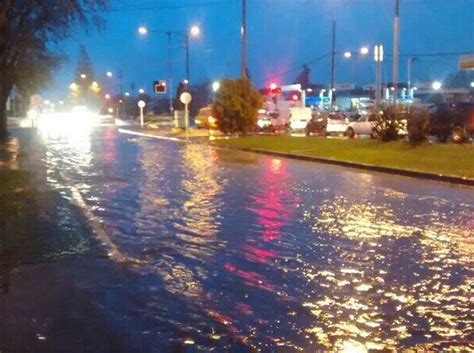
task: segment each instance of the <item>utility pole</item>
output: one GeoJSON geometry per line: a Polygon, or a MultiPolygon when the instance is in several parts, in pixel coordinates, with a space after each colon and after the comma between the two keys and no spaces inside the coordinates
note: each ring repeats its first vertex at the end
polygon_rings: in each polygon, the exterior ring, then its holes
{"type": "Polygon", "coordinates": [[[247,57],[246,36],[246,0],[242,0],[242,15],[241,36],[241,76],[242,78],[247,77],[247,57]]]}
{"type": "Polygon", "coordinates": [[[169,107],[170,115],[173,115],[173,110],[174,110],[173,106],[172,85],[172,33],[170,32],[166,32],[166,33],[168,40],[168,82],[167,87],[169,94],[169,107]]]}
{"type": "Polygon", "coordinates": [[[331,61],[331,85],[329,95],[331,98],[331,105],[332,107],[334,103],[333,94],[334,96],[335,80],[335,65],[336,45],[336,23],[337,22],[333,21],[332,28],[332,40],[331,61]]]}
{"type": "Polygon", "coordinates": [[[412,83],[411,85],[412,78],[412,65],[416,58],[409,58],[407,61],[407,90],[410,96],[410,98],[413,98],[411,92],[412,83]]]}
{"type": "Polygon", "coordinates": [[[394,44],[393,53],[393,77],[392,82],[393,80],[394,97],[393,101],[395,106],[397,102],[398,84],[398,77],[399,55],[399,35],[400,31],[399,10],[400,4],[399,0],[395,0],[395,7],[394,30],[394,35],[393,46],[394,44]]]}
{"type": "Polygon", "coordinates": [[[186,80],[187,84],[186,87],[189,83],[189,70],[190,72],[189,65],[189,36],[187,32],[185,35],[185,42],[186,60],[186,80]]]}

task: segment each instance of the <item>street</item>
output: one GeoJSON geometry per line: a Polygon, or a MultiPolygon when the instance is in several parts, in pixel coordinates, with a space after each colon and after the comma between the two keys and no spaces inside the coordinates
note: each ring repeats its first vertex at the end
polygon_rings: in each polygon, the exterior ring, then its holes
{"type": "Polygon", "coordinates": [[[12,131],[27,156],[19,162],[27,169],[41,170],[44,181],[58,194],[57,209],[69,237],[26,253],[36,254],[15,264],[0,264],[0,278],[8,278],[8,291],[0,295],[0,351],[51,351],[111,349],[162,352],[314,352],[318,350],[337,350],[343,352],[412,348],[436,350],[459,347],[473,348],[474,333],[470,303],[473,269],[474,192],[472,188],[333,166],[214,148],[205,143],[181,143],[122,134],[113,126],[82,129],[39,131],[35,139],[26,138],[21,130],[12,131]]]}

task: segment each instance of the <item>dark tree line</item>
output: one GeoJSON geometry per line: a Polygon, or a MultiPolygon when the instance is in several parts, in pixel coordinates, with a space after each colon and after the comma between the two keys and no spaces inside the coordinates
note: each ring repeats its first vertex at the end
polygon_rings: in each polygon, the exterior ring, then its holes
{"type": "Polygon", "coordinates": [[[65,58],[58,49],[53,49],[58,43],[71,35],[76,25],[80,24],[84,27],[91,24],[100,25],[102,12],[108,6],[108,0],[0,0],[0,135],[6,135],[6,102],[13,88],[16,87],[21,94],[28,97],[35,92],[51,79],[52,72],[65,58]]]}

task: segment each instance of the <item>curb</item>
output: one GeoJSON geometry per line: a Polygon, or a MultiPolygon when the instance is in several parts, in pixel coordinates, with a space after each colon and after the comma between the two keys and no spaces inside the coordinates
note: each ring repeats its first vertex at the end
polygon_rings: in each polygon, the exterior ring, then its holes
{"type": "Polygon", "coordinates": [[[391,174],[436,181],[468,186],[474,186],[474,179],[465,178],[440,174],[437,174],[386,167],[377,166],[359,163],[330,159],[319,157],[299,155],[290,153],[280,152],[265,150],[243,147],[239,147],[224,145],[219,145],[215,143],[210,143],[212,147],[231,150],[237,150],[254,153],[281,157],[305,161],[315,162],[341,166],[357,169],[380,172],[391,174]]]}

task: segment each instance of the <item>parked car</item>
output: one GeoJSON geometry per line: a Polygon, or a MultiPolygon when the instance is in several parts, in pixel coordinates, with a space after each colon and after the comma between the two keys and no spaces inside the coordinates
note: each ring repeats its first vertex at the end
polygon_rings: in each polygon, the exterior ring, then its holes
{"type": "Polygon", "coordinates": [[[257,132],[264,132],[262,131],[270,132],[283,131],[287,128],[288,124],[287,120],[282,117],[278,111],[268,111],[270,112],[259,111],[259,115],[257,119],[257,124],[256,128],[257,132]]]}
{"type": "Polygon", "coordinates": [[[328,117],[327,120],[326,130],[325,134],[327,135],[331,135],[333,134],[337,135],[341,134],[345,134],[349,124],[349,120],[344,113],[340,112],[331,112],[328,117]]]}
{"type": "Polygon", "coordinates": [[[195,124],[197,128],[217,129],[218,128],[216,115],[212,106],[207,106],[200,109],[197,116],[195,118],[195,124]]]}
{"type": "Polygon", "coordinates": [[[296,107],[290,108],[289,119],[289,132],[304,132],[308,123],[312,118],[312,112],[310,108],[296,107]]]}
{"type": "Polygon", "coordinates": [[[458,143],[462,142],[469,138],[469,136],[474,134],[474,103],[455,103],[451,104],[443,103],[432,105],[429,109],[430,117],[430,133],[436,136],[441,141],[445,141],[450,138],[453,142],[458,143]]]}
{"type": "MultiPolygon", "coordinates": [[[[374,114],[363,114],[355,121],[349,123],[345,134],[350,138],[354,138],[355,135],[368,135],[372,138],[377,138],[378,135],[377,130],[376,118],[374,114]]],[[[398,121],[398,136],[407,136],[407,121],[404,117],[405,113],[402,113],[402,117],[398,121]]]]}
{"type": "Polygon", "coordinates": [[[355,135],[369,135],[373,138],[376,138],[377,134],[375,127],[376,121],[375,116],[371,114],[365,114],[360,116],[357,120],[350,123],[349,124],[346,130],[346,135],[350,138],[354,138],[355,135]]]}
{"type": "Polygon", "coordinates": [[[313,111],[311,120],[308,123],[305,129],[305,132],[307,136],[311,135],[312,134],[325,134],[326,132],[327,118],[327,113],[322,111],[313,111]]]}

